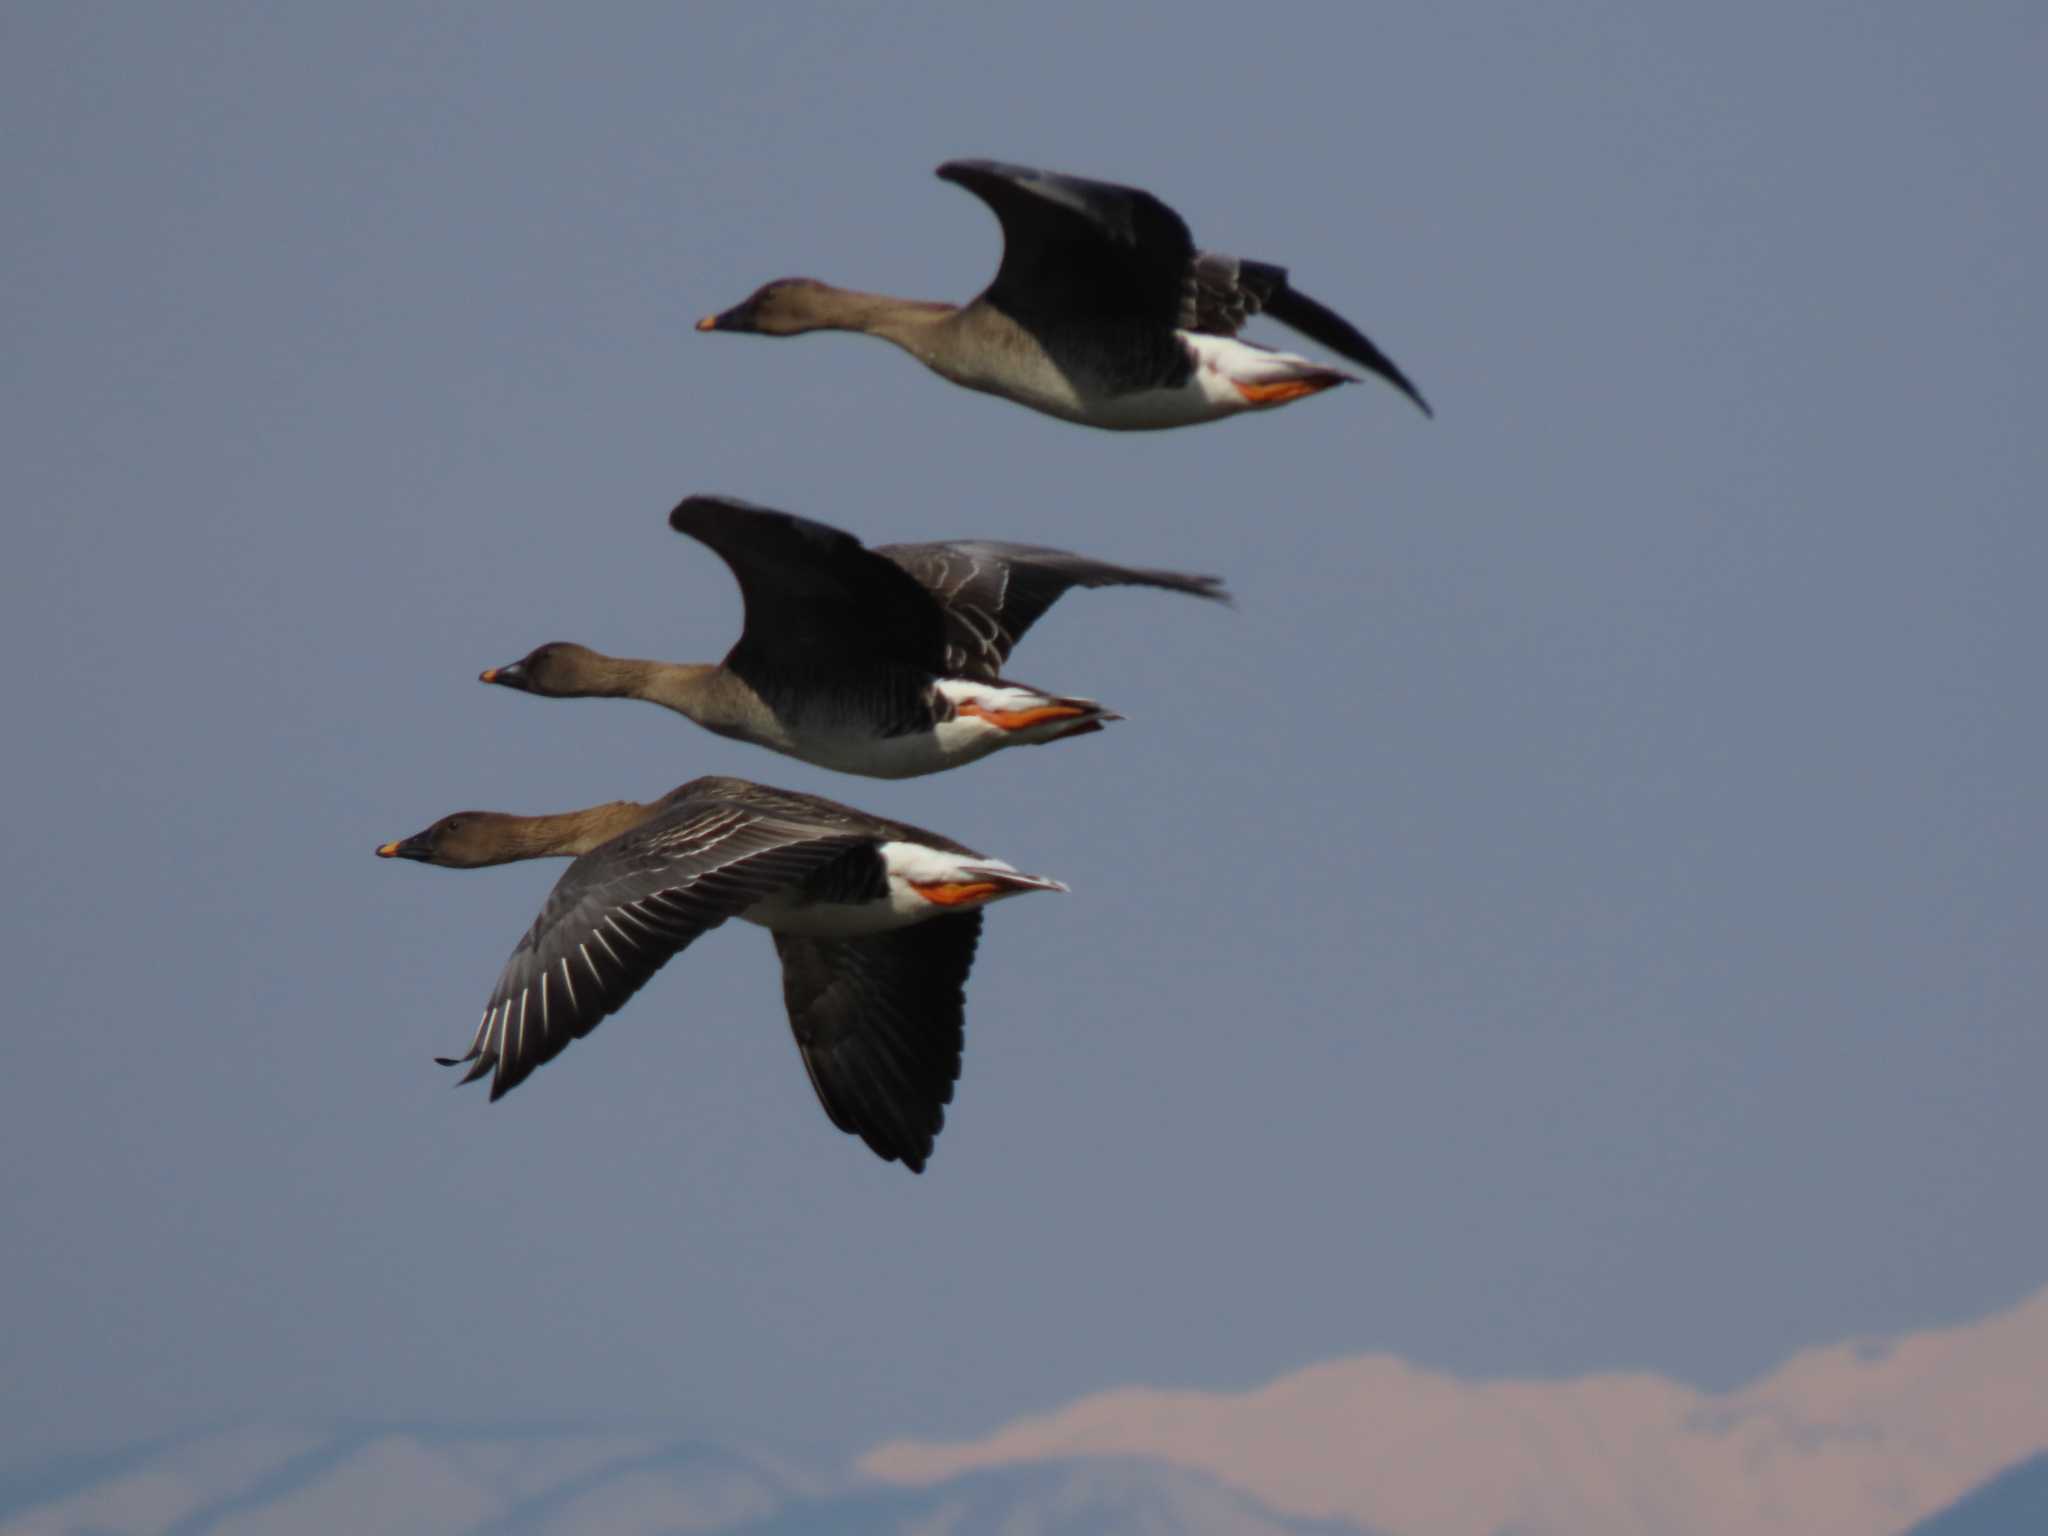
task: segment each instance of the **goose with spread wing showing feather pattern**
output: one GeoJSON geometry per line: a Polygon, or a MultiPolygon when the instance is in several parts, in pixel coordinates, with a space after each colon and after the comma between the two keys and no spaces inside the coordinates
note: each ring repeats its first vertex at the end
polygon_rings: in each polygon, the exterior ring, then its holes
{"type": "Polygon", "coordinates": [[[504,967],[466,1053],[443,1064],[469,1066],[464,1083],[490,1075],[493,1101],[617,1010],[673,956],[730,917],[769,928],[782,962],[785,1005],[802,1059],[825,1112],[838,1129],[859,1137],[880,1157],[923,1171],[959,1075],[964,1031],[964,986],[980,934],[983,905],[1029,891],[1067,889],[936,834],[816,797],[731,778],[694,779],[652,804],[623,801],[548,817],[459,811],[414,836],[379,846],[377,854],[463,869],[555,855],[574,858],[504,967]]]}
{"type": "Polygon", "coordinates": [[[890,341],[951,382],[999,396],[1068,421],[1114,430],[1166,429],[1277,406],[1358,378],[1347,371],[1235,339],[1247,318],[1263,312],[1386,380],[1429,415],[1429,407],[1411,381],[1376,345],[1341,317],[1291,286],[1286,268],[1196,249],[1184,219],[1159,199],[1140,189],[985,160],[956,160],[940,165],[936,174],[980,196],[1000,220],[1005,246],[996,277],[979,297],[963,306],[855,292],[803,277],[772,281],[732,309],[703,318],[698,330],[789,336],[816,330],[850,330],[890,341]]]}
{"type": "Polygon", "coordinates": [[[727,498],[701,495],[685,499],[670,515],[671,527],[706,544],[729,565],[740,587],[745,609],[741,637],[719,665],[616,658],[566,641],[542,645],[517,662],[483,671],[482,681],[548,697],[626,697],[661,704],[711,730],[839,771],[884,778],[911,777],[961,765],[1001,748],[1062,740],[1099,730],[1117,716],[1092,700],[1047,693],[1000,677],[1012,646],[1071,587],[1146,586],[1228,601],[1216,578],[1112,565],[1057,550],[998,542],[966,541],[865,547],[856,537],[821,523],[727,498]]]}

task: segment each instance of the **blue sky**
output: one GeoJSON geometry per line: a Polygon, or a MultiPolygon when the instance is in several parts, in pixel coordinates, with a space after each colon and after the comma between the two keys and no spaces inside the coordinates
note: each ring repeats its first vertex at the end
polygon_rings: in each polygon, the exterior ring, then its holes
{"type": "Polygon", "coordinates": [[[906,5],[879,22],[824,8],[13,8],[0,33],[0,189],[11,212],[0,412],[13,553],[0,569],[14,696],[3,850],[19,897],[0,941],[17,1002],[0,1044],[0,1229],[13,1235],[0,1423],[10,1462],[248,1416],[646,1421],[829,1454],[902,1433],[959,1434],[1120,1381],[1230,1388],[1335,1354],[1382,1350],[1463,1374],[1648,1367],[1720,1388],[1810,1341],[1974,1317],[2048,1281],[2043,813],[2044,216],[2037,188],[2048,30],[2035,7],[1321,8],[1262,28],[1236,8],[1044,6],[998,18],[906,5]],[[370,849],[462,806],[538,811],[656,793],[700,772],[736,772],[923,822],[1074,887],[992,912],[969,995],[968,1066],[929,1174],[914,1180],[830,1130],[788,1044],[770,946],[752,930],[713,933],[604,1028],[496,1107],[440,1074],[555,871],[393,868],[370,849]],[[662,521],[693,490],[727,491],[885,539],[997,536],[1225,575],[1236,612],[1151,593],[1078,593],[1034,631],[1011,671],[1129,715],[1102,735],[909,784],[841,780],[632,705],[525,700],[473,679],[551,637],[636,655],[715,660],[738,624],[728,573],[662,521]],[[1377,386],[1191,432],[1096,435],[947,387],[873,342],[695,336],[691,322],[780,274],[964,300],[994,269],[995,222],[931,167],[984,154],[1145,184],[1181,209],[1205,244],[1278,263],[1385,346],[1439,409],[1432,423],[1377,386]]]}

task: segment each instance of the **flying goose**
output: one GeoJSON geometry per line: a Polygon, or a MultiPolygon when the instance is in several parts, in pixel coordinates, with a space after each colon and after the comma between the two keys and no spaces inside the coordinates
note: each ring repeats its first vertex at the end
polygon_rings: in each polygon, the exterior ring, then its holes
{"type": "Polygon", "coordinates": [[[1003,747],[1044,743],[1090,733],[1119,716],[1088,699],[1049,694],[999,676],[1012,647],[1047,608],[1073,586],[1147,585],[1227,602],[1217,578],[1111,565],[1061,551],[1017,544],[969,541],[864,547],[856,537],[827,525],[724,497],[701,495],[686,498],[670,513],[669,526],[706,544],[729,565],[742,590],[742,635],[721,664],[673,663],[613,657],[570,642],[550,642],[515,662],[482,671],[483,681],[548,697],[627,697],[661,704],[716,732],[843,772],[886,778],[911,777],[965,764],[1003,747]]]}
{"type": "Polygon", "coordinates": [[[493,1101],[624,1005],[668,960],[705,932],[733,916],[769,929],[782,962],[785,1005],[802,1059],[824,1111],[838,1129],[861,1138],[880,1157],[923,1171],[960,1071],[965,985],[988,903],[1027,891],[1068,889],[935,834],[817,797],[732,778],[705,776],[650,804],[622,801],[550,817],[458,811],[409,838],[379,845],[377,854],[461,869],[550,856],[575,857],[504,967],[466,1053],[441,1064],[470,1066],[463,1083],[490,1075],[493,1101]]]}
{"type": "Polygon", "coordinates": [[[1292,287],[1284,267],[1196,249],[1184,219],[1156,197],[1140,189],[986,160],[954,160],[938,166],[937,175],[980,196],[1000,220],[1005,245],[997,275],[980,296],[964,306],[855,292],[803,277],[771,281],[737,306],[699,321],[697,329],[785,336],[823,329],[861,332],[892,342],[943,377],[1075,423],[1115,430],[1166,429],[1277,406],[1358,378],[1347,371],[1235,339],[1246,319],[1262,311],[1386,380],[1430,415],[1422,395],[1394,363],[1350,323],[1292,287]]]}

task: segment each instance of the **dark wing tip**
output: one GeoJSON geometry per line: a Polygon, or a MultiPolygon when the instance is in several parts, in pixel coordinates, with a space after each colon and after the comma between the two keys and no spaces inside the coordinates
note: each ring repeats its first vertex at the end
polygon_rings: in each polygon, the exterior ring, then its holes
{"type": "Polygon", "coordinates": [[[941,179],[970,187],[973,181],[992,179],[1015,181],[1030,179],[1041,174],[1028,167],[986,158],[959,158],[940,163],[934,174],[941,179]]]}
{"type": "Polygon", "coordinates": [[[995,209],[1005,187],[1028,186],[1038,174],[1029,168],[989,159],[958,159],[945,162],[937,167],[935,173],[940,179],[950,182],[973,194],[995,209]]]}
{"type": "MultiPolygon", "coordinates": [[[[449,1068],[468,1066],[469,1070],[453,1084],[458,1087],[473,1083],[492,1071],[500,1063],[496,1051],[480,1051],[474,1049],[467,1054],[459,1057],[434,1056],[436,1064],[449,1068]]],[[[516,1076],[508,1083],[503,1073],[494,1083],[490,1097],[494,1100],[518,1080],[516,1076]]]]}
{"type": "Polygon", "coordinates": [[[729,520],[732,513],[782,515],[767,507],[738,498],[715,494],[700,493],[687,496],[673,508],[668,517],[669,527],[677,532],[697,537],[697,531],[711,522],[729,520]]]}
{"type": "Polygon", "coordinates": [[[1347,320],[1284,280],[1267,296],[1264,308],[1266,315],[1356,362],[1401,391],[1428,417],[1433,419],[1433,410],[1407,375],[1374,343],[1347,320]]]}
{"type": "Polygon", "coordinates": [[[796,514],[734,497],[715,494],[695,494],[685,498],[668,514],[671,530],[696,538],[715,548],[722,537],[738,534],[762,537],[789,537],[836,552],[848,549],[865,550],[859,538],[843,529],[796,514]]]}
{"type": "Polygon", "coordinates": [[[940,179],[950,182],[975,195],[1002,219],[1007,219],[1006,208],[1014,211],[1020,192],[1028,196],[1044,196],[1048,174],[1028,167],[990,159],[970,158],[950,160],[937,167],[935,173],[940,179]]]}
{"type": "Polygon", "coordinates": [[[1032,219],[1071,217],[1083,220],[1114,246],[1152,247],[1173,267],[1173,281],[1179,281],[1179,266],[1193,253],[1192,239],[1182,217],[1152,193],[1132,185],[987,159],[961,159],[944,162],[935,174],[976,194],[993,208],[1008,230],[1012,219],[1035,203],[1051,210],[1032,219]]]}
{"type": "Polygon", "coordinates": [[[1393,386],[1416,406],[1426,419],[1434,420],[1435,414],[1433,408],[1419,390],[1398,367],[1383,358],[1384,367],[1367,364],[1368,369],[1393,386]]]}

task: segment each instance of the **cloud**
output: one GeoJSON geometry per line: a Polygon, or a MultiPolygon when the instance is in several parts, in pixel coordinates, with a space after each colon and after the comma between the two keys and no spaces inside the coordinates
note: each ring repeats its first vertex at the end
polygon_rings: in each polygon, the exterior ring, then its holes
{"type": "Polygon", "coordinates": [[[1619,1373],[1556,1381],[1466,1381],[1377,1355],[1310,1366],[1243,1395],[1125,1389],[1088,1396],[1049,1414],[1019,1420],[976,1442],[888,1442],[862,1457],[861,1471],[880,1480],[920,1486],[979,1469],[1079,1456],[1147,1456],[1208,1473],[1283,1513],[1364,1523],[1404,1536],[1494,1536],[1506,1528],[1531,1536],[1717,1536],[1734,1530],[1763,1536],[1889,1536],[1955,1499],[2001,1467],[2048,1445],[2048,1288],[2018,1306],[1970,1325],[1803,1351],[1763,1379],[1715,1396],[1656,1375],[1619,1373]]]}

